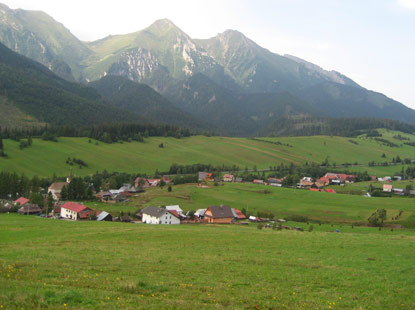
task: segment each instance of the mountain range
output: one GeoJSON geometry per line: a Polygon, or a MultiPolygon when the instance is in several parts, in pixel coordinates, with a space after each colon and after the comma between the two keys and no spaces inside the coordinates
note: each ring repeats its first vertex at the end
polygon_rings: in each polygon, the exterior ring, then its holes
{"type": "MultiPolygon", "coordinates": [[[[0,3],[0,42],[12,50],[44,65],[59,77],[95,95],[94,99],[109,108],[125,111],[137,121],[161,122],[232,135],[252,135],[270,127],[280,119],[294,116],[353,117],[387,118],[415,124],[415,111],[379,93],[367,90],[349,78],[336,71],[327,71],[316,65],[291,55],[280,55],[270,52],[236,30],[228,30],[210,39],[193,39],[167,19],[159,20],[143,30],[128,34],[111,36],[92,42],[82,42],[61,24],[43,12],[12,10],[0,3]]],[[[39,121],[49,121],[25,108],[27,114],[39,121]]]]}

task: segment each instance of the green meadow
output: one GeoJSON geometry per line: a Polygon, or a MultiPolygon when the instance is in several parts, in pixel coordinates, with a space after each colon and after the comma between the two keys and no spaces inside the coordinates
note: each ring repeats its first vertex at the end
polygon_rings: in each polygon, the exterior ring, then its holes
{"type": "MultiPolygon", "coordinates": [[[[398,155],[402,158],[413,157],[415,148],[404,144],[399,140],[392,138],[399,132],[383,131],[383,138],[398,145],[398,147],[391,147],[369,138],[362,137],[354,138],[321,136],[303,137],[260,138],[256,139],[242,138],[196,136],[179,139],[164,137],[154,137],[146,139],[144,143],[139,142],[107,144],[93,140],[90,144],[87,138],[59,138],[59,142],[44,141],[39,139],[33,139],[33,145],[20,151],[18,142],[10,140],[4,140],[5,150],[9,157],[0,159],[0,169],[20,173],[24,173],[29,176],[49,177],[54,173],[59,176],[67,175],[71,167],[65,162],[68,157],[80,159],[87,163],[88,167],[79,168],[73,165],[74,175],[84,176],[102,170],[136,173],[145,173],[152,174],[157,170],[166,172],[173,163],[185,165],[199,163],[217,166],[225,165],[229,166],[236,165],[242,169],[247,168],[267,169],[271,166],[276,166],[281,163],[301,165],[307,162],[320,164],[327,159],[330,163],[339,165],[345,163],[367,165],[369,161],[382,162],[386,161],[391,162],[393,157],[398,155]],[[164,148],[158,147],[163,142],[164,148]]],[[[367,170],[372,174],[382,175],[395,173],[401,171],[402,165],[385,167],[350,167],[351,170],[367,170]]],[[[415,136],[407,135],[411,140],[415,142],[415,136]]]]}
{"type": "Polygon", "coordinates": [[[254,225],[183,225],[177,226],[132,224],[109,222],[73,222],[12,214],[0,214],[0,309],[414,309],[415,271],[413,260],[415,253],[415,232],[410,230],[396,231],[359,227],[343,232],[341,226],[317,225],[312,232],[264,229],[260,230],[254,225]],[[340,233],[331,232],[340,227],[340,233]]]}
{"type": "Polygon", "coordinates": [[[113,204],[90,202],[86,204],[93,208],[107,211],[117,216],[121,211],[134,214],[137,210],[149,205],[153,206],[174,205],[178,204],[185,211],[206,208],[211,205],[227,205],[240,209],[246,208],[247,212],[256,215],[258,211],[272,212],[278,218],[296,215],[306,216],[312,221],[363,225],[367,225],[367,218],[375,211],[381,207],[387,210],[387,224],[403,224],[407,227],[415,227],[415,199],[395,196],[390,198],[378,197],[367,198],[362,195],[349,195],[315,192],[304,190],[249,184],[226,183],[221,186],[211,186],[207,188],[201,188],[194,184],[174,186],[172,192],[168,192],[167,188],[151,188],[136,197],[132,197],[130,202],[126,204],[113,204]],[[396,220],[391,219],[396,216],[403,211],[400,217],[396,220]]]}

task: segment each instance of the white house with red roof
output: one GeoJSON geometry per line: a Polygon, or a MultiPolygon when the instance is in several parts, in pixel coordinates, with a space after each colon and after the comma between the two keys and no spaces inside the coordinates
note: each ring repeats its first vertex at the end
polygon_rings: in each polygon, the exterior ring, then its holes
{"type": "Polygon", "coordinates": [[[60,214],[62,218],[74,220],[87,219],[91,218],[89,217],[94,214],[94,210],[91,209],[81,204],[76,203],[72,202],[67,202],[61,206],[61,212],[60,214]]]}

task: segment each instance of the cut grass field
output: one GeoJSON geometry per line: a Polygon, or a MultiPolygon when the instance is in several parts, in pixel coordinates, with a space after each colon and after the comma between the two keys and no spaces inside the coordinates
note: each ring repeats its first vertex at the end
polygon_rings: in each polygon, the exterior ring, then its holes
{"type": "MultiPolygon", "coordinates": [[[[388,147],[372,139],[318,136],[309,137],[262,138],[258,139],[196,136],[179,139],[164,137],[155,137],[147,139],[143,144],[138,142],[107,144],[94,141],[88,142],[89,138],[59,138],[59,143],[34,139],[31,147],[20,150],[18,141],[4,140],[5,150],[9,157],[0,159],[0,169],[20,173],[24,173],[29,176],[51,177],[54,173],[59,176],[66,176],[71,166],[65,163],[68,157],[81,159],[88,164],[88,168],[73,166],[75,175],[84,176],[99,171],[139,173],[153,174],[156,170],[167,171],[173,163],[185,165],[199,163],[220,166],[224,165],[229,166],[235,165],[242,169],[246,167],[251,169],[255,166],[259,169],[267,169],[271,166],[276,166],[281,163],[301,165],[307,162],[320,164],[327,158],[331,164],[355,163],[366,164],[370,161],[381,162],[390,161],[398,155],[402,158],[413,157],[415,147],[403,145],[401,141],[392,137],[399,133],[390,131],[382,131],[385,139],[400,145],[399,147],[388,147]],[[160,143],[164,144],[164,148],[158,148],[160,143]],[[386,158],[382,158],[382,154],[386,154],[386,158]]],[[[349,170],[367,170],[372,174],[392,174],[401,170],[403,166],[391,167],[356,167],[349,170]]],[[[406,135],[414,142],[415,136],[406,135]]]]}
{"type": "Polygon", "coordinates": [[[415,199],[399,197],[385,198],[374,197],[370,198],[354,195],[346,195],[315,192],[303,190],[248,184],[227,183],[222,186],[212,186],[208,188],[200,188],[194,184],[174,186],[172,192],[168,192],[167,188],[152,188],[137,197],[133,197],[128,204],[118,205],[88,202],[89,206],[95,209],[105,210],[116,215],[121,211],[133,214],[139,209],[149,205],[153,206],[178,205],[185,211],[198,209],[221,204],[241,209],[245,208],[247,212],[256,215],[258,211],[272,212],[278,219],[293,215],[307,216],[310,220],[333,223],[357,224],[366,225],[368,217],[379,208],[387,209],[387,224],[401,224],[415,214],[415,199]],[[391,218],[396,217],[402,209],[403,212],[397,221],[391,218]],[[269,193],[264,193],[265,189],[269,193]]]}
{"type": "Polygon", "coordinates": [[[315,226],[314,232],[259,230],[253,225],[244,226],[232,225],[182,225],[178,226],[91,222],[72,222],[9,214],[0,214],[0,306],[4,309],[414,309],[415,269],[413,262],[415,235],[413,231],[389,231],[357,227],[352,231],[337,233],[326,232],[335,228],[327,225],[315,226]]]}

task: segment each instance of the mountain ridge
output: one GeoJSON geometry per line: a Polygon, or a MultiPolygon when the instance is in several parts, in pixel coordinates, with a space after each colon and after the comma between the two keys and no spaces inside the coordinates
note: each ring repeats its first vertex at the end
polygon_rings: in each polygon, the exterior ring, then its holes
{"type": "Polygon", "coordinates": [[[109,75],[121,76],[133,81],[148,85],[168,99],[179,109],[186,111],[195,119],[207,119],[211,127],[218,128],[227,134],[252,135],[273,120],[271,115],[284,115],[292,113],[299,115],[316,115],[336,117],[365,117],[388,118],[415,123],[415,111],[392,99],[364,88],[346,76],[334,70],[328,71],[296,56],[275,54],[259,45],[239,31],[229,29],[209,39],[193,39],[168,19],[157,20],[145,29],[122,35],[113,35],[91,42],[81,42],[63,26],[45,13],[28,13],[23,10],[11,10],[5,5],[0,7],[0,42],[5,41],[12,49],[17,43],[19,52],[44,64],[65,79],[86,82],[97,81],[109,75]],[[42,19],[46,19],[47,28],[39,26],[42,19]],[[58,34],[66,38],[66,43],[56,39],[58,34]],[[21,45],[25,38],[31,38],[25,47],[21,45]],[[50,41],[44,37],[54,33],[50,41]],[[31,17],[22,22],[22,15],[31,17]],[[227,123],[228,118],[235,121],[227,123]]]}

